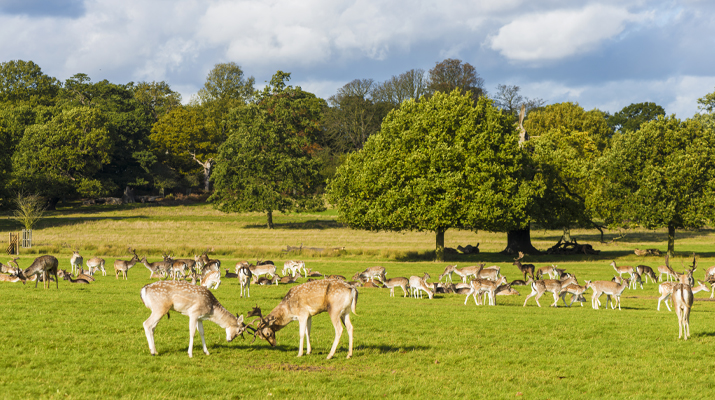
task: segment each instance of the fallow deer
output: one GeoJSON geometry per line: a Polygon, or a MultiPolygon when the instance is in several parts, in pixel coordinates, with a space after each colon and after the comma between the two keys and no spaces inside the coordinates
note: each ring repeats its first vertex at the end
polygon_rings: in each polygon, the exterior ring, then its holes
{"type": "Polygon", "coordinates": [[[73,254],[70,259],[72,273],[75,274],[79,268],[83,267],[83,258],[80,254],[78,250],[73,250],[73,254]]]}
{"type": "Polygon", "coordinates": [[[225,269],[225,273],[224,278],[230,279],[237,278],[238,278],[238,275],[239,274],[230,272],[227,268],[223,268],[225,269]]]}
{"type": "Polygon", "coordinates": [[[310,337],[311,333],[312,317],[323,312],[328,312],[336,333],[335,338],[327,359],[332,358],[337,348],[343,329],[341,321],[347,330],[349,338],[348,358],[352,358],[353,340],[353,326],[350,320],[350,309],[354,314],[358,297],[358,290],[343,281],[332,279],[324,279],[302,284],[291,288],[279,305],[274,308],[265,318],[256,319],[249,324],[248,328],[253,330],[254,336],[268,341],[271,346],[276,346],[275,333],[282,329],[296,319],[299,323],[299,333],[300,339],[298,357],[302,356],[304,339],[307,344],[306,355],[311,353],[310,337]],[[255,329],[251,325],[258,321],[258,325],[255,329]]]}
{"type": "Polygon", "coordinates": [[[611,265],[619,276],[619,277],[623,278],[622,274],[626,273],[630,275],[632,277],[635,270],[635,268],[631,266],[617,266],[615,261],[612,261],[611,265]]]}
{"type": "Polygon", "coordinates": [[[521,261],[524,256],[523,252],[518,252],[519,256],[514,259],[513,263],[520,271],[524,276],[524,281],[526,281],[527,273],[531,278],[532,280],[536,280],[534,275],[535,267],[533,264],[522,264],[521,261]]]}
{"type": "Polygon", "coordinates": [[[679,283],[674,286],[672,299],[678,320],[679,330],[679,339],[684,336],[684,340],[687,340],[690,335],[689,324],[689,319],[690,313],[693,303],[693,293],[690,286],[682,283],[679,283]]]}
{"type": "Polygon", "coordinates": [[[250,285],[251,281],[252,273],[248,265],[244,265],[243,263],[237,263],[236,268],[238,277],[241,287],[241,297],[243,298],[245,290],[246,297],[250,297],[250,285]]]}
{"type": "Polygon", "coordinates": [[[385,274],[386,271],[384,267],[378,266],[370,267],[363,271],[357,273],[353,276],[353,280],[358,280],[361,278],[368,280],[374,280],[376,277],[383,285],[386,279],[385,274]]]}
{"type": "Polygon", "coordinates": [[[453,272],[462,278],[462,283],[468,283],[468,278],[472,277],[477,278],[479,274],[482,270],[485,264],[481,264],[476,266],[471,266],[460,268],[454,268],[453,272]]]}
{"type": "Polygon", "coordinates": [[[475,279],[470,282],[470,292],[468,292],[465,301],[465,306],[471,294],[474,298],[475,304],[480,305],[477,299],[483,293],[487,293],[489,301],[489,305],[495,306],[496,289],[501,285],[507,283],[506,277],[502,276],[501,278],[495,281],[490,280],[481,278],[479,279],[475,279]]]}
{"type": "Polygon", "coordinates": [[[220,278],[221,278],[219,271],[210,271],[202,277],[200,285],[208,288],[209,289],[218,289],[221,282],[220,278]]]}
{"type": "Polygon", "coordinates": [[[583,286],[576,284],[572,283],[562,287],[561,291],[559,295],[563,302],[565,306],[571,307],[574,301],[579,300],[583,308],[583,303],[585,300],[583,297],[584,292],[587,290],[587,286],[583,286]],[[572,294],[571,301],[567,306],[565,300],[565,296],[568,294],[572,294]],[[580,301],[582,298],[584,301],[580,301]]]}
{"type": "MultiPolygon", "coordinates": [[[[668,309],[668,311],[672,311],[668,301],[672,294],[675,287],[678,283],[676,282],[664,282],[659,285],[659,294],[661,295],[658,300],[658,304],[657,309],[659,312],[661,302],[663,301],[668,309]]],[[[694,294],[701,291],[708,291],[707,285],[702,281],[698,280],[699,285],[691,287],[691,292],[694,294]]]]}
{"type": "Polygon", "coordinates": [[[646,283],[648,283],[648,282],[649,277],[651,281],[657,283],[658,279],[655,274],[652,268],[648,266],[644,265],[640,265],[636,266],[636,271],[641,277],[645,277],[646,283]]]}
{"type": "Polygon", "coordinates": [[[561,281],[552,279],[540,280],[536,280],[530,279],[532,291],[526,298],[523,306],[525,307],[527,303],[530,298],[536,296],[535,300],[538,306],[541,307],[538,301],[541,296],[546,292],[550,292],[553,294],[554,302],[551,306],[554,307],[558,307],[557,301],[558,303],[559,295],[563,286],[561,281]]]}
{"type": "Polygon", "coordinates": [[[150,262],[149,263],[145,255],[140,261],[150,271],[150,275],[149,279],[152,279],[156,274],[159,278],[164,277],[164,279],[168,279],[171,267],[171,262],[164,261],[150,262]]]}
{"type": "Polygon", "coordinates": [[[430,277],[428,273],[425,273],[423,277],[415,276],[411,276],[409,279],[409,284],[412,295],[412,297],[417,298],[422,298],[421,292],[423,291],[427,294],[429,299],[433,298],[434,294],[433,290],[430,289],[426,283],[426,282],[430,277]]]}
{"type": "Polygon", "coordinates": [[[106,276],[105,261],[104,259],[98,257],[94,257],[86,261],[87,268],[90,270],[90,274],[94,274],[97,270],[101,270],[103,274],[103,276],[106,276]]]}
{"type": "Polygon", "coordinates": [[[539,268],[536,272],[536,277],[537,279],[541,279],[544,275],[548,275],[550,279],[556,279],[557,273],[556,274],[557,265],[550,265],[552,266],[547,266],[539,268]]]}
{"type": "Polygon", "coordinates": [[[665,265],[662,265],[658,267],[659,275],[659,281],[663,282],[663,276],[665,273],[667,281],[670,281],[672,277],[672,279],[677,281],[678,277],[677,273],[670,267],[669,262],[669,254],[665,254],[665,265]]]}
{"type": "Polygon", "coordinates": [[[440,283],[445,276],[449,282],[452,283],[452,274],[457,266],[458,265],[448,265],[445,269],[443,273],[439,276],[439,281],[440,283]]]}
{"type": "Polygon", "coordinates": [[[307,272],[306,270],[304,261],[295,261],[291,260],[284,263],[284,267],[281,273],[285,276],[288,271],[293,277],[297,273],[301,271],[307,276],[307,272]]]}
{"type": "MultiPolygon", "coordinates": [[[[620,311],[620,297],[622,293],[628,286],[630,282],[628,278],[627,278],[620,284],[610,281],[599,281],[587,282],[587,288],[591,288],[593,291],[592,302],[592,306],[594,309],[598,309],[600,304],[599,297],[603,294],[607,294],[607,300],[606,309],[610,303],[610,297],[614,296],[614,301],[618,306],[620,311]]],[[[615,309],[615,305],[611,305],[611,309],[615,309]]]]}
{"type": "Polygon", "coordinates": [[[124,280],[128,279],[127,276],[128,270],[132,268],[138,261],[139,263],[139,258],[134,250],[130,248],[129,250],[133,253],[133,258],[129,261],[120,260],[118,259],[114,261],[115,278],[118,279],[119,273],[122,273],[124,280]]]}
{"type": "Polygon", "coordinates": [[[272,278],[276,273],[276,266],[272,264],[264,264],[262,265],[258,265],[249,267],[253,276],[258,277],[262,275],[270,276],[272,278]]]}
{"type": "Polygon", "coordinates": [[[161,318],[173,310],[189,317],[190,339],[188,354],[192,358],[193,342],[195,331],[198,328],[201,337],[204,354],[209,355],[205,340],[202,321],[207,320],[214,322],[226,330],[226,339],[229,343],[237,336],[242,334],[247,327],[243,324],[243,315],[237,317],[227,311],[207,288],[193,285],[184,281],[158,281],[145,286],[140,290],[141,298],[146,307],[151,310],[151,315],[143,324],[151,355],[157,355],[154,339],[154,330],[161,318]]]}
{"type": "Polygon", "coordinates": [[[8,283],[22,282],[24,286],[27,280],[17,275],[12,275],[0,274],[0,282],[10,282],[8,283]]]}
{"type": "Polygon", "coordinates": [[[43,288],[49,287],[49,281],[50,275],[54,275],[57,287],[58,289],[58,268],[59,262],[54,256],[48,255],[44,255],[35,259],[31,265],[22,272],[23,278],[25,279],[29,279],[34,276],[36,277],[36,288],[41,277],[43,281],[43,288]]]}
{"type": "Polygon", "coordinates": [[[403,292],[403,297],[407,297],[408,292],[407,288],[409,285],[409,279],[402,277],[396,277],[388,280],[384,283],[385,287],[390,289],[390,296],[394,298],[394,288],[398,287],[402,288],[403,292]]]}

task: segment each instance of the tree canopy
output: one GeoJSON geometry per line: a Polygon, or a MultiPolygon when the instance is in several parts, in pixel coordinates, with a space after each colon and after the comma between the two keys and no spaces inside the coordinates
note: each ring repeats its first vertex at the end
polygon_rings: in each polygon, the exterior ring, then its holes
{"type": "Polygon", "coordinates": [[[526,221],[526,207],[534,193],[534,189],[523,177],[525,155],[519,148],[511,120],[494,107],[489,99],[481,98],[476,104],[463,92],[456,90],[450,93],[437,92],[428,99],[405,101],[400,108],[390,112],[383,122],[380,132],[370,137],[362,150],[349,155],[328,186],[329,201],[337,206],[341,222],[358,229],[401,231],[406,230],[431,231],[436,233],[436,259],[442,260],[444,245],[444,232],[450,228],[497,231],[505,231],[515,227],[516,221],[526,221]]]}
{"type": "Polygon", "coordinates": [[[437,65],[429,70],[429,78],[428,91],[432,94],[438,92],[448,93],[458,89],[465,93],[470,91],[474,100],[487,94],[484,88],[484,80],[480,77],[475,68],[470,64],[457,59],[447,59],[435,64],[437,65]]]}
{"type": "Polygon", "coordinates": [[[233,110],[230,116],[231,136],[220,146],[213,178],[214,192],[210,199],[219,210],[226,212],[258,211],[267,213],[267,227],[273,228],[273,211],[303,210],[322,207],[320,172],[321,168],[320,161],[315,155],[320,149],[317,143],[322,132],[322,111],[325,105],[324,101],[298,87],[286,86],[291,74],[278,71],[273,77],[270,83],[260,95],[257,103],[233,110]]]}
{"type": "Polygon", "coordinates": [[[659,116],[665,116],[665,110],[660,106],[652,102],[644,102],[642,103],[634,103],[623,108],[622,110],[607,118],[607,121],[609,125],[613,130],[622,132],[626,130],[637,131],[642,124],[655,119],[659,116]]]}

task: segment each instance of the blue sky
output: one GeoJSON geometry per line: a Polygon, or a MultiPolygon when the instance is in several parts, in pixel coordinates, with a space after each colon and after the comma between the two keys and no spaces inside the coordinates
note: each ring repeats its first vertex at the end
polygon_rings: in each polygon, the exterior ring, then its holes
{"type": "Polygon", "coordinates": [[[82,71],[95,81],[106,79],[116,83],[164,80],[187,101],[201,87],[209,70],[218,62],[234,61],[261,84],[278,70],[292,72],[292,83],[326,98],[351,79],[366,78],[382,81],[413,68],[429,69],[444,58],[458,58],[475,66],[489,92],[495,92],[497,84],[520,85],[525,96],[542,98],[549,103],[575,101],[587,109],[597,108],[614,113],[632,103],[651,101],[663,106],[667,113],[686,119],[698,111],[696,100],[715,89],[715,1],[707,0],[599,0],[474,0],[470,1],[288,0],[236,1],[175,0],[159,1],[134,0],[0,0],[0,62],[16,59],[31,60],[40,65],[45,73],[62,80],[82,71]]]}

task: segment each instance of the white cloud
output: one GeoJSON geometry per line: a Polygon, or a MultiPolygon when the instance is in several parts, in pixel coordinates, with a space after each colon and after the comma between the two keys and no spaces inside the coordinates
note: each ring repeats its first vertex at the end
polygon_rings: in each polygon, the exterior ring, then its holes
{"type": "Polygon", "coordinates": [[[590,51],[605,40],[612,39],[623,32],[627,24],[647,18],[647,14],[632,14],[626,8],[607,5],[593,4],[577,10],[557,10],[541,13],[521,15],[500,28],[497,34],[487,38],[487,44],[492,48],[511,60],[526,61],[555,60],[590,51]]]}

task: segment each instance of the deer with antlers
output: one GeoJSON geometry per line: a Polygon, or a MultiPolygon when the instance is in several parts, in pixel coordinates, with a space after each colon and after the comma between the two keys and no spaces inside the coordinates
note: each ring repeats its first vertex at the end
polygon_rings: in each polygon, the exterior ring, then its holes
{"type": "Polygon", "coordinates": [[[35,259],[31,265],[22,272],[22,274],[25,279],[30,279],[32,276],[36,276],[36,288],[41,277],[43,281],[43,288],[49,287],[49,281],[50,275],[54,275],[57,287],[58,289],[58,268],[59,262],[54,256],[48,255],[44,255],[35,259]]]}
{"type": "Polygon", "coordinates": [[[193,285],[184,281],[158,281],[145,286],[141,289],[140,295],[145,306],[151,310],[151,315],[143,324],[150,351],[153,356],[158,354],[154,340],[154,331],[158,323],[165,314],[169,318],[169,311],[173,310],[189,317],[190,339],[188,355],[192,357],[194,335],[197,328],[200,334],[204,353],[209,355],[205,340],[202,320],[210,320],[226,330],[226,341],[231,342],[237,335],[242,335],[246,328],[243,322],[243,315],[236,317],[225,309],[211,292],[205,287],[193,285]]]}
{"type": "Polygon", "coordinates": [[[524,256],[523,252],[519,252],[518,257],[514,259],[513,264],[522,272],[524,276],[524,280],[526,281],[527,273],[531,278],[532,280],[536,280],[534,275],[535,267],[533,264],[522,264],[520,260],[523,260],[524,256]]]}
{"type": "MultiPolygon", "coordinates": [[[[668,309],[668,311],[672,311],[669,304],[669,298],[671,298],[673,292],[678,282],[664,282],[659,285],[659,294],[661,295],[658,300],[657,310],[659,311],[661,302],[663,301],[668,309]]],[[[709,290],[705,282],[698,280],[698,285],[691,287],[691,291],[693,294],[697,293],[701,291],[707,291],[709,290]]]]}
{"type": "Polygon", "coordinates": [[[132,259],[128,261],[120,260],[118,259],[114,261],[115,278],[118,279],[119,274],[122,273],[124,280],[128,279],[127,276],[128,270],[132,268],[138,261],[139,263],[139,258],[136,253],[134,249],[130,248],[128,249],[133,255],[132,259]]]}
{"type": "Polygon", "coordinates": [[[266,317],[260,317],[248,324],[247,329],[252,329],[254,336],[254,342],[256,337],[267,340],[272,347],[276,345],[275,333],[282,329],[296,319],[299,323],[299,333],[300,339],[298,357],[303,356],[303,344],[305,339],[307,349],[306,354],[311,354],[310,336],[311,332],[312,317],[323,312],[328,312],[335,330],[335,338],[327,359],[331,359],[335,353],[343,330],[343,324],[347,330],[349,338],[348,358],[352,358],[353,340],[353,326],[350,320],[350,311],[356,313],[356,305],[358,297],[358,291],[346,282],[334,279],[324,279],[305,283],[291,288],[278,306],[273,309],[266,317]],[[259,322],[256,328],[252,326],[255,322],[259,322]]]}
{"type": "Polygon", "coordinates": [[[662,265],[658,267],[659,275],[659,281],[663,282],[663,276],[665,273],[667,281],[670,281],[672,277],[676,282],[678,278],[678,274],[670,267],[669,262],[669,254],[666,253],[665,258],[665,265],[662,265]]]}
{"type": "Polygon", "coordinates": [[[679,339],[684,336],[684,340],[687,340],[690,335],[689,324],[689,319],[690,313],[693,303],[693,294],[690,285],[679,283],[674,286],[672,298],[678,320],[679,328],[679,339]]]}

